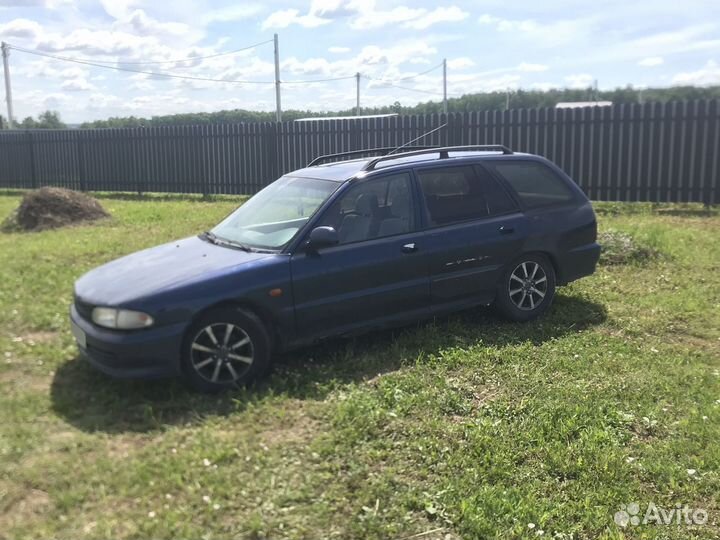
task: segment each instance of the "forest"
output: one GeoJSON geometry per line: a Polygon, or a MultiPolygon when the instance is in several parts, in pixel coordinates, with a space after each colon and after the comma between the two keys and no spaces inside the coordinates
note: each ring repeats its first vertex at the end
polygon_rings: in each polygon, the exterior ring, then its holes
{"type": "MultiPolygon", "coordinates": [[[[610,101],[615,104],[628,103],[661,102],[684,100],[720,98],[720,86],[697,87],[693,86],[681,86],[665,88],[649,88],[639,89],[628,86],[611,90],[576,89],[524,90],[499,91],[467,94],[460,97],[448,99],[448,112],[458,112],[513,109],[544,107],[554,107],[558,102],[599,100],[610,101]]],[[[241,109],[211,112],[183,113],[146,118],[133,116],[125,117],[114,117],[82,123],[81,128],[138,127],[151,126],[275,121],[275,111],[254,111],[241,109]]],[[[435,100],[408,106],[398,102],[382,107],[361,108],[361,115],[393,113],[405,115],[438,113],[442,111],[442,101],[435,100]]],[[[45,111],[36,118],[28,117],[15,125],[19,129],[58,129],[67,127],[56,111],[45,111]]],[[[337,116],[354,116],[357,111],[353,108],[344,110],[319,112],[293,109],[283,111],[283,121],[291,121],[299,118],[337,116]]],[[[7,124],[0,115],[0,128],[6,128],[7,124]]]]}

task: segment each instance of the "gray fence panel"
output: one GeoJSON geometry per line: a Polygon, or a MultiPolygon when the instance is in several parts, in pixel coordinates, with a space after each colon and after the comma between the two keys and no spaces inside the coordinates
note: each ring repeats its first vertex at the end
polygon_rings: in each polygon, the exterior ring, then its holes
{"type": "Polygon", "coordinates": [[[399,146],[445,123],[447,127],[413,143],[427,145],[505,144],[517,151],[541,154],[561,166],[593,200],[717,203],[720,168],[720,110],[717,99],[686,102],[630,104],[599,108],[564,109],[544,108],[305,122],[220,124],[216,125],[64,130],[0,131],[0,188],[32,188],[48,185],[95,191],[114,191],[253,194],[284,173],[300,168],[319,155],[374,147],[399,146]]]}

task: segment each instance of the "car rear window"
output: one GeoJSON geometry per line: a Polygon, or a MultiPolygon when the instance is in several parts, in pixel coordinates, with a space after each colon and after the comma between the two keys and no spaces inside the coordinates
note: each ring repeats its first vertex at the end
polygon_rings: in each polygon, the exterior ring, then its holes
{"type": "Polygon", "coordinates": [[[532,208],[562,203],[573,199],[573,193],[562,178],[544,164],[531,161],[500,161],[496,162],[488,162],[487,165],[502,177],[515,191],[520,199],[527,207],[532,208]]]}

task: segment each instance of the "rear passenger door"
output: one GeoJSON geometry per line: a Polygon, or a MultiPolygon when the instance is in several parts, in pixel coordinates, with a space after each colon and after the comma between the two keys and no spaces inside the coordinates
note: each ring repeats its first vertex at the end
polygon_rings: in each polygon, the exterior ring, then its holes
{"type": "Polygon", "coordinates": [[[430,274],[431,303],[435,305],[455,303],[483,303],[492,300],[498,280],[506,264],[516,256],[528,234],[528,222],[504,187],[480,165],[433,165],[415,170],[422,195],[426,230],[426,252],[430,274]]]}

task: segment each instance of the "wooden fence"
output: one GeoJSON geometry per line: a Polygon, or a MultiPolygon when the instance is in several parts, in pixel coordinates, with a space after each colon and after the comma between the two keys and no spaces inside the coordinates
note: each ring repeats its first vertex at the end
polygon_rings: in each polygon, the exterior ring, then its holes
{"type": "Polygon", "coordinates": [[[256,192],[282,174],[300,168],[319,155],[365,148],[398,146],[446,122],[447,127],[416,143],[437,145],[504,144],[517,151],[543,155],[563,167],[593,200],[698,202],[717,204],[720,146],[718,99],[684,102],[633,104],[573,109],[544,108],[308,122],[226,124],[107,129],[0,131],[0,188],[31,188],[48,185],[94,191],[174,192],[245,194],[256,192]]]}

